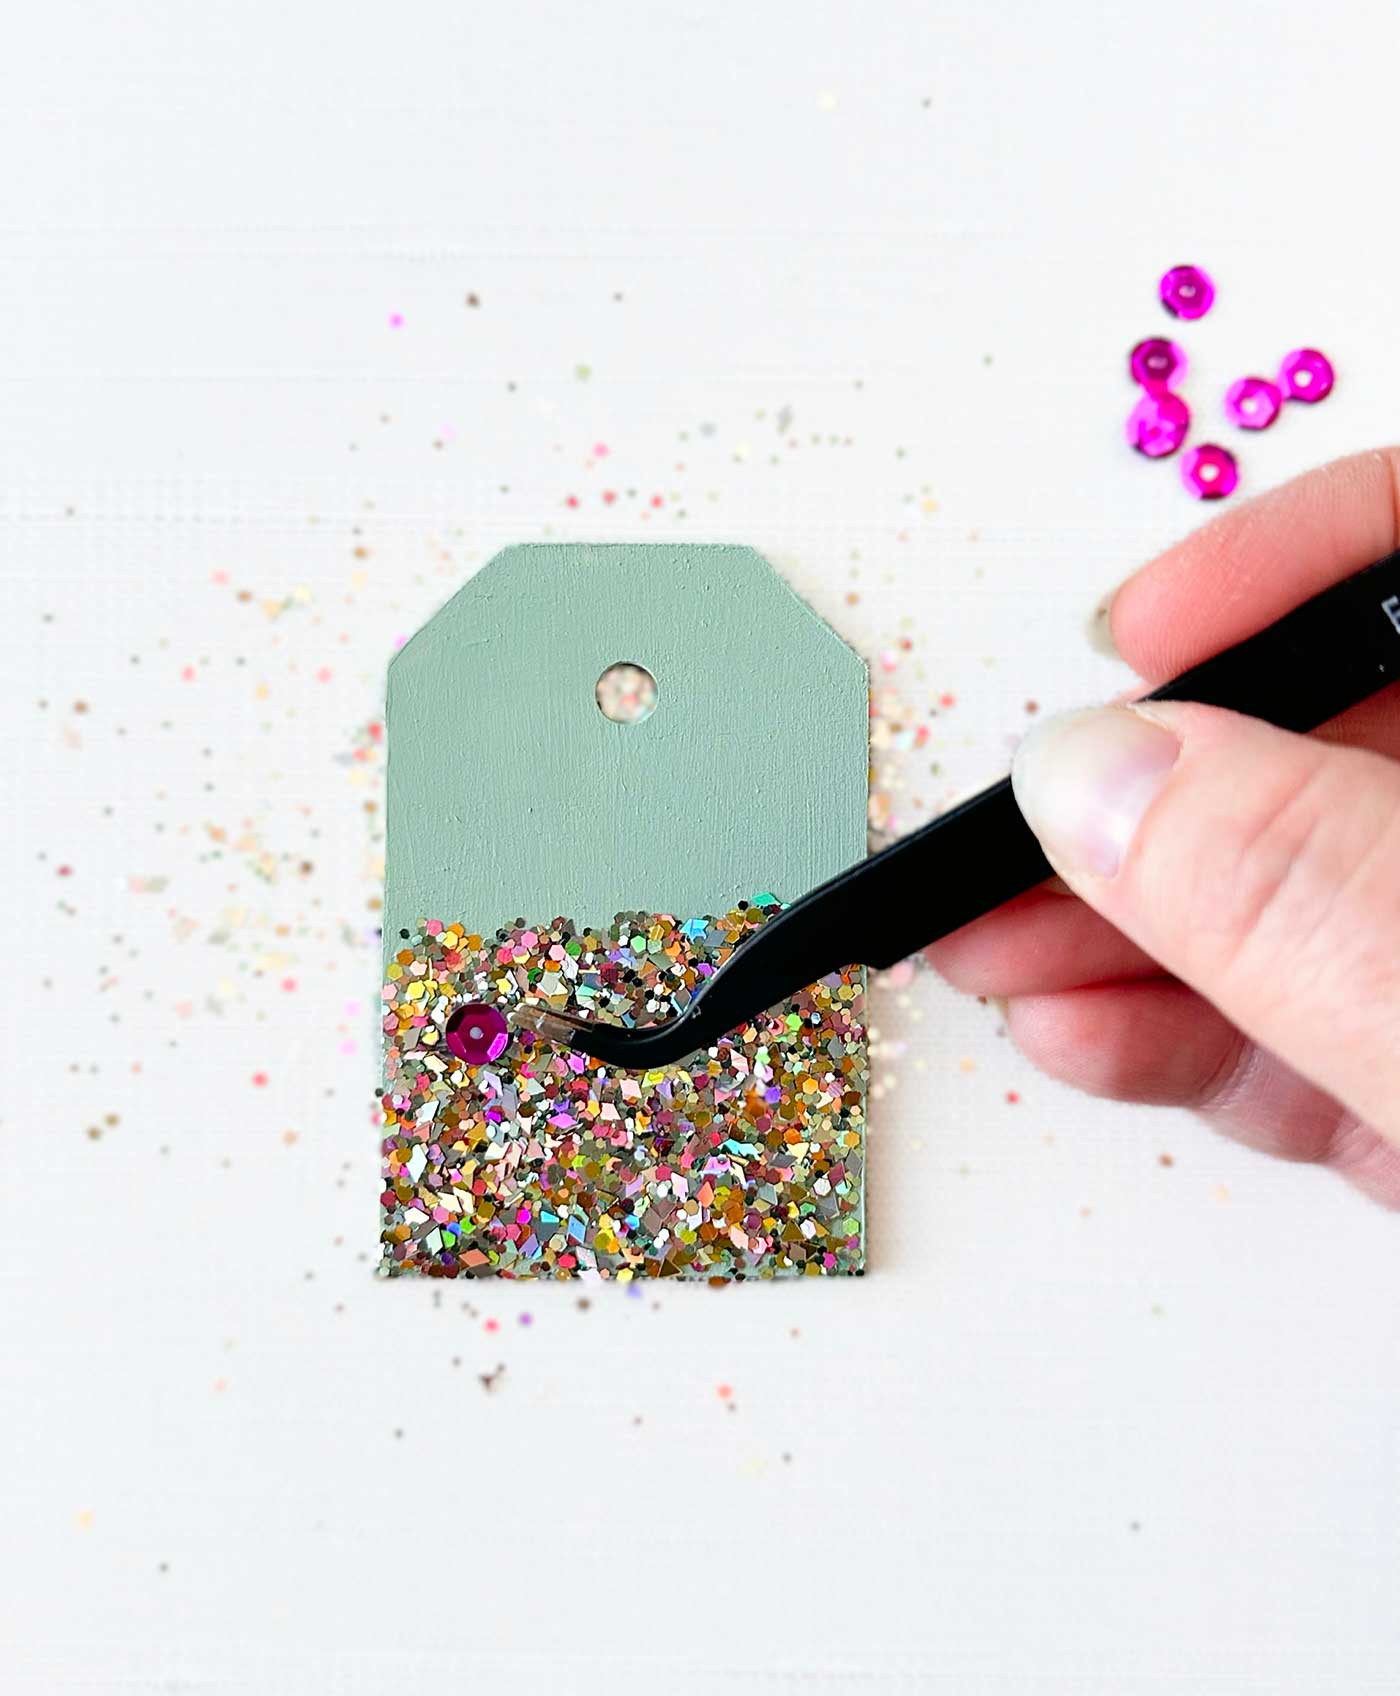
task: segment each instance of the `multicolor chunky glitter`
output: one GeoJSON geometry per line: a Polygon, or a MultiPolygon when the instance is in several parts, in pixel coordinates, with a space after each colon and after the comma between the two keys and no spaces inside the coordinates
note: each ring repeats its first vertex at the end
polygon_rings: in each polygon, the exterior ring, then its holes
{"type": "Polygon", "coordinates": [[[686,919],[632,912],[591,931],[562,918],[536,927],[519,920],[488,938],[434,919],[401,936],[383,987],[386,1071],[381,1273],[439,1276],[675,1276],[718,1280],[863,1271],[863,1189],[867,1063],[863,969],[854,966],[826,977],[680,1066],[641,1072],[619,1069],[515,1031],[500,1056],[477,1065],[456,1050],[489,1042],[508,1008],[525,1001],[624,1023],[648,1022],[682,1009],[705,978],[782,905],[765,894],[721,916],[686,919]]]}

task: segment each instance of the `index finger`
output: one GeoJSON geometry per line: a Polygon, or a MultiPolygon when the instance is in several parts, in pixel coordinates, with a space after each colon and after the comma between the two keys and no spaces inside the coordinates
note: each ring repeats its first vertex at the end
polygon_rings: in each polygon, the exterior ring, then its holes
{"type": "Polygon", "coordinates": [[[1340,459],[1244,504],[1168,550],[1129,579],[1115,594],[1108,614],[1116,650],[1146,680],[1159,684],[1251,635],[1323,589],[1400,547],[1400,448],[1394,447],[1340,459]]]}

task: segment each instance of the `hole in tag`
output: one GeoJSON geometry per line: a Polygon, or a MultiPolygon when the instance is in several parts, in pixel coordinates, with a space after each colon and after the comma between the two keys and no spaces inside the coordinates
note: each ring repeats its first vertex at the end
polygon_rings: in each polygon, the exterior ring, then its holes
{"type": "Polygon", "coordinates": [[[637,724],[648,718],[655,709],[659,693],[656,679],[648,669],[633,662],[618,662],[606,668],[597,681],[595,695],[599,709],[610,721],[622,724],[637,724]]]}

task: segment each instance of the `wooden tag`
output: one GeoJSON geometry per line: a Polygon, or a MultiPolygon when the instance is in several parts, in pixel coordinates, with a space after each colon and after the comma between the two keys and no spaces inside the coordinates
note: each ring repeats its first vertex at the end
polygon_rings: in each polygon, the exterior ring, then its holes
{"type": "Polygon", "coordinates": [[[721,1044],[718,1057],[638,1078],[514,1035],[500,1056],[470,1064],[451,1048],[453,1010],[550,995],[614,1016],[663,1017],[752,925],[864,855],[866,839],[868,688],[864,664],[753,550],[736,545],[515,546],[494,557],[391,662],[387,706],[385,1264],[386,1272],[761,1276],[859,1269],[865,1066],[861,973],[818,986],[802,1006],[721,1044]],[[656,680],[655,710],[639,722],[612,722],[599,707],[599,677],[618,662],[644,667],[656,680]]]}

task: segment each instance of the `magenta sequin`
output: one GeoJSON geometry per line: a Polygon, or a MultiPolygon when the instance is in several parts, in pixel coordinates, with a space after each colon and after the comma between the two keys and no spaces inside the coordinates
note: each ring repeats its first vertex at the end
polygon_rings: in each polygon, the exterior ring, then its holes
{"type": "Polygon", "coordinates": [[[1227,389],[1224,404],[1225,415],[1230,422],[1243,429],[1262,430],[1272,424],[1278,416],[1282,406],[1283,394],[1278,385],[1260,377],[1248,376],[1238,380],[1227,389]]]}
{"type": "Polygon", "coordinates": [[[1180,346],[1166,338],[1154,337],[1141,340],[1130,352],[1130,375],[1135,382],[1148,391],[1169,388],[1184,377],[1186,366],[1186,355],[1180,346]]]}
{"type": "Polygon", "coordinates": [[[1330,393],[1334,383],[1335,375],[1332,365],[1325,355],[1315,349],[1301,348],[1288,353],[1281,362],[1279,370],[1279,382],[1285,395],[1289,399],[1310,403],[1320,401],[1330,393]]]}
{"type": "Polygon", "coordinates": [[[1211,500],[1224,498],[1233,492],[1238,482],[1238,470],[1235,458],[1229,451],[1215,444],[1201,444],[1188,451],[1181,463],[1181,478],[1187,490],[1198,499],[1211,500]]]}
{"type": "Polygon", "coordinates": [[[1147,392],[1133,409],[1126,422],[1126,436],[1130,446],[1151,459],[1168,456],[1178,451],[1185,439],[1190,423],[1189,409],[1179,397],[1164,390],[1147,392]]]}
{"type": "Polygon", "coordinates": [[[1190,320],[1201,318],[1211,309],[1215,295],[1214,285],[1206,272],[1193,265],[1179,265],[1168,270],[1161,279],[1159,293],[1163,305],[1174,317],[1190,320]]]}
{"type": "Polygon", "coordinates": [[[509,1031],[506,1019],[499,1008],[488,1004],[468,1003],[457,1010],[448,1018],[445,1028],[446,1047],[454,1056],[472,1065],[486,1064],[499,1058],[509,1044],[509,1031]]]}

